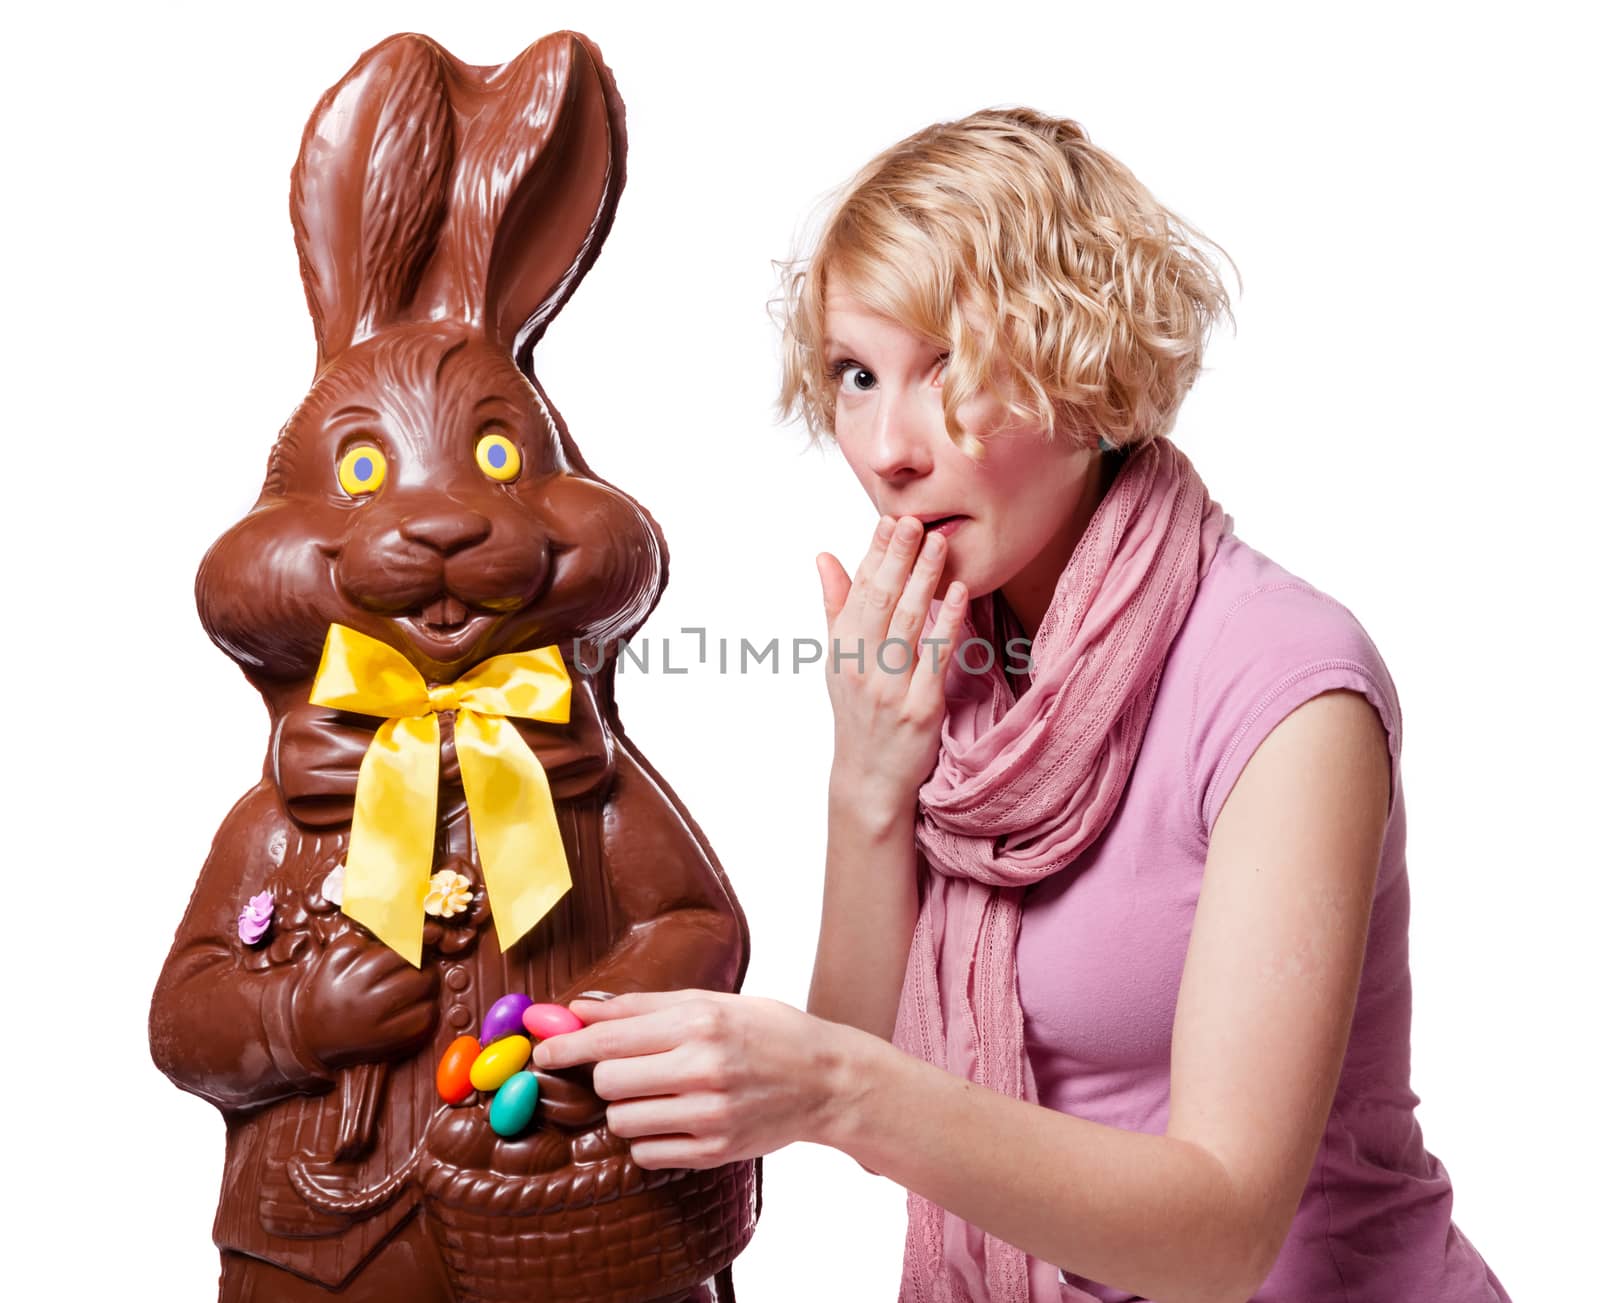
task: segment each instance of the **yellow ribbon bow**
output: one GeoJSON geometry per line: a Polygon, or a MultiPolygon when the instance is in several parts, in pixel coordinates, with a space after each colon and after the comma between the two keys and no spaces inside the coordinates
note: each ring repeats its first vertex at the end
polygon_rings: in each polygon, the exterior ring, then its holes
{"type": "Polygon", "coordinates": [[[571,681],[557,645],[489,658],[451,684],[431,688],[400,651],[337,622],[330,627],[309,700],[319,705],[385,719],[361,760],[345,871],[342,909],[415,966],[420,968],[426,895],[431,875],[439,783],[440,711],[456,710],[455,739],[461,774],[491,910],[503,952],[524,935],[571,889],[572,881],[549,784],[542,765],[507,716],[563,723],[570,717],[571,681]]]}

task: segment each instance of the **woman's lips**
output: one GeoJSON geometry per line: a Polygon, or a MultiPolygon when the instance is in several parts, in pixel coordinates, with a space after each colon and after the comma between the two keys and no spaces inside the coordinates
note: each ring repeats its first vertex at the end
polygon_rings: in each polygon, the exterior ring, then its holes
{"type": "Polygon", "coordinates": [[[925,533],[938,533],[948,537],[970,518],[963,516],[953,516],[926,527],[925,533]]]}

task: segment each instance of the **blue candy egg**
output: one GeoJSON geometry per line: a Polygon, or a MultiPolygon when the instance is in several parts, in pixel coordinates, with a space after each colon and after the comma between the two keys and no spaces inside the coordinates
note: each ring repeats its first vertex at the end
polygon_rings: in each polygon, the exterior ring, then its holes
{"type": "Polygon", "coordinates": [[[533,1072],[519,1071],[504,1082],[495,1093],[489,1111],[490,1127],[500,1136],[510,1138],[522,1132],[531,1122],[539,1096],[538,1078],[533,1072]]]}

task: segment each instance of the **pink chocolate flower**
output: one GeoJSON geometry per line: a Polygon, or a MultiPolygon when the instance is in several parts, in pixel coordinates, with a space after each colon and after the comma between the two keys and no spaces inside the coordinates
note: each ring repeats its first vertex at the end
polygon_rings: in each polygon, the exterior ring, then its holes
{"type": "Polygon", "coordinates": [[[248,945],[254,945],[262,939],[271,923],[273,911],[273,899],[271,891],[263,891],[250,899],[247,905],[238,917],[238,931],[241,941],[248,945]]]}

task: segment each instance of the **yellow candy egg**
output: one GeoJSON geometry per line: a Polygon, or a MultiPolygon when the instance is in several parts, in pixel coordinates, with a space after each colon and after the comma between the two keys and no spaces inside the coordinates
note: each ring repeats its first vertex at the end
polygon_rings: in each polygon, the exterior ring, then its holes
{"type": "Polygon", "coordinates": [[[475,452],[476,461],[480,469],[491,478],[502,482],[514,479],[520,471],[520,454],[515,444],[501,434],[488,434],[479,439],[475,452]]]}
{"type": "Polygon", "coordinates": [[[472,1086],[479,1091],[495,1091],[514,1074],[522,1069],[530,1058],[532,1045],[529,1037],[513,1034],[496,1041],[483,1049],[473,1062],[469,1074],[472,1086]]]}
{"type": "Polygon", "coordinates": [[[371,493],[381,486],[386,476],[387,463],[384,454],[376,447],[370,444],[360,444],[349,449],[342,457],[338,469],[338,479],[341,487],[352,496],[359,496],[371,493]]]}

